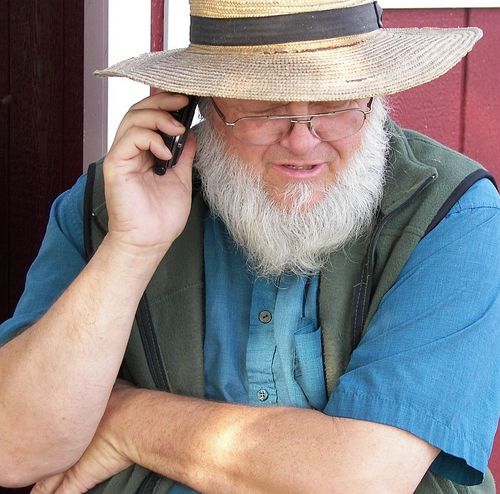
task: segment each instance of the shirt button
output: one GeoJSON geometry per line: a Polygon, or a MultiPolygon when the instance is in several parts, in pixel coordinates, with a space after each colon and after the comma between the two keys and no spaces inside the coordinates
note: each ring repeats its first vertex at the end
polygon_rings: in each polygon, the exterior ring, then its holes
{"type": "Polygon", "coordinates": [[[265,324],[269,323],[272,319],[272,313],[266,310],[264,310],[259,313],[258,318],[260,322],[265,324]]]}
{"type": "Polygon", "coordinates": [[[260,389],[257,393],[257,397],[259,401],[265,401],[268,399],[269,395],[268,391],[265,389],[260,389]]]}

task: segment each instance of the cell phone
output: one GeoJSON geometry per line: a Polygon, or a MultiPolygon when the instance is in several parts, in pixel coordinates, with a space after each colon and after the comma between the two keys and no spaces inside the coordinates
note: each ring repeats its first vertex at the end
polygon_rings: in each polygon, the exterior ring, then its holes
{"type": "Polygon", "coordinates": [[[191,126],[199,99],[199,96],[189,96],[189,101],[187,105],[179,110],[171,113],[173,117],[185,126],[186,130],[181,136],[170,136],[162,132],[158,131],[167,147],[168,147],[172,154],[172,159],[165,161],[157,158],[153,167],[154,172],[158,175],[164,175],[167,169],[175,166],[182,152],[188,133],[188,131],[191,126]]]}

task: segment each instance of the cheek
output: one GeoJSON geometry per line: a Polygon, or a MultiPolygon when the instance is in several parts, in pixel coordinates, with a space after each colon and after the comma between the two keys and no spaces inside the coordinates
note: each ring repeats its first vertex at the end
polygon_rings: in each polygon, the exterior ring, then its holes
{"type": "Polygon", "coordinates": [[[346,165],[351,159],[361,146],[362,140],[360,136],[356,135],[338,142],[334,142],[329,145],[335,150],[338,157],[339,165],[342,167],[346,165]]]}
{"type": "Polygon", "coordinates": [[[264,168],[265,158],[265,147],[259,146],[243,146],[238,151],[239,155],[243,161],[247,163],[252,169],[257,170],[261,170],[264,168]]]}
{"type": "Polygon", "coordinates": [[[244,162],[250,171],[257,176],[262,176],[265,172],[266,151],[267,147],[265,146],[251,146],[245,145],[239,141],[232,139],[227,142],[228,152],[233,153],[243,162],[244,162]]]}

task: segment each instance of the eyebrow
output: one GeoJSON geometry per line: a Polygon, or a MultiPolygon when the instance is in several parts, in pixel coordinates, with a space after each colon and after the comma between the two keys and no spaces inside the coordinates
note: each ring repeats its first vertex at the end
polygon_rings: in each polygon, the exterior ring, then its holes
{"type": "MultiPolygon", "coordinates": [[[[263,102],[261,101],[262,108],[255,108],[245,109],[240,105],[236,108],[239,112],[248,114],[249,115],[263,113],[269,114],[276,110],[287,106],[294,102],[267,101],[263,102]]],[[[314,107],[323,106],[330,111],[334,111],[341,108],[346,108],[360,105],[354,105],[354,100],[349,100],[347,101],[315,101],[307,102],[309,106],[314,107]]]]}
{"type": "Polygon", "coordinates": [[[290,102],[280,102],[276,101],[276,102],[271,101],[261,102],[261,107],[244,108],[240,104],[237,108],[238,111],[249,113],[262,113],[267,112],[281,108],[286,107],[290,102]]]}

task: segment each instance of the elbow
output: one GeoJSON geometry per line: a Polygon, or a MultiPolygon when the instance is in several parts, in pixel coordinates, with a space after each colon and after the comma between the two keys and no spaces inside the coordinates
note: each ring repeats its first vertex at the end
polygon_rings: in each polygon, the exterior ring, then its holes
{"type": "Polygon", "coordinates": [[[1,487],[12,489],[20,488],[30,486],[45,478],[60,472],[59,471],[53,472],[46,471],[42,472],[41,470],[35,471],[27,469],[23,467],[2,464],[0,467],[0,492],[2,492],[1,487]]]}
{"type": "Polygon", "coordinates": [[[55,474],[68,470],[75,462],[70,464],[60,465],[48,464],[40,458],[24,457],[17,452],[7,451],[2,449],[0,452],[0,486],[7,488],[19,488],[32,485],[41,480],[55,474]]]}
{"type": "Polygon", "coordinates": [[[32,475],[27,473],[19,464],[13,461],[6,461],[0,454],[0,486],[11,489],[25,487],[31,485],[37,481],[36,479],[31,479],[32,475]]]}

